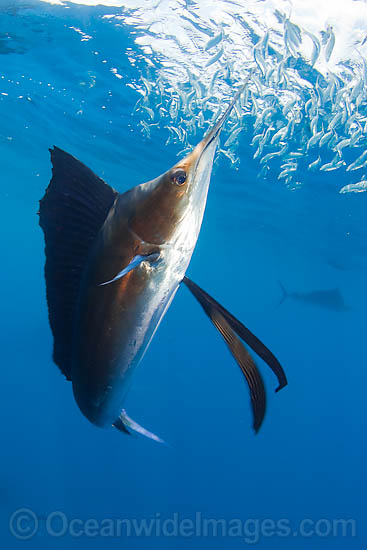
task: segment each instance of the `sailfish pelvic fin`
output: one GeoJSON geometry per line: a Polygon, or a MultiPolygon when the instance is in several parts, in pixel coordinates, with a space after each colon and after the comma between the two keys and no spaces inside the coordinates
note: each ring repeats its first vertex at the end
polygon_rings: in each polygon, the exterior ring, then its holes
{"type": "Polygon", "coordinates": [[[253,428],[256,433],[259,431],[265,415],[266,407],[266,397],[264,384],[261,376],[253,359],[245,347],[241,342],[232,329],[227,321],[219,311],[213,308],[210,313],[210,318],[214,325],[222,336],[245,377],[250,389],[251,402],[253,413],[253,428]]]}
{"type": "Polygon", "coordinates": [[[250,388],[251,397],[254,419],[254,428],[256,432],[259,430],[265,413],[266,404],[265,391],[261,376],[254,362],[249,353],[237,337],[238,336],[256,353],[264,360],[273,371],[278,379],[279,385],[276,390],[277,391],[287,385],[287,380],[284,371],[279,362],[268,348],[246,327],[228,311],[202,289],[191,280],[185,276],[183,281],[202,306],[204,310],[224,339],[230,350],[245,376],[250,388]]]}
{"type": "Polygon", "coordinates": [[[222,306],[213,298],[186,276],[185,276],[183,281],[197,299],[209,316],[212,309],[217,309],[227,321],[231,327],[242,340],[268,365],[277,377],[279,385],[275,391],[277,392],[288,384],[287,379],[284,371],[278,360],[268,348],[246,327],[227,310],[222,306]]]}

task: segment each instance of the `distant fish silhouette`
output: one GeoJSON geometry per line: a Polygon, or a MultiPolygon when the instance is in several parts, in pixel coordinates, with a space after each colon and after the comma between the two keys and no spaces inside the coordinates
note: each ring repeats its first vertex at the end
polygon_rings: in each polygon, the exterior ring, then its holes
{"type": "Polygon", "coordinates": [[[338,270],[343,271],[345,271],[351,269],[345,262],[340,261],[340,259],[332,257],[327,260],[327,264],[331,267],[338,270]]]}
{"type": "Polygon", "coordinates": [[[280,281],[278,281],[282,292],[282,296],[278,305],[280,305],[288,298],[301,302],[331,310],[338,311],[346,311],[350,309],[345,303],[341,293],[338,288],[327,290],[320,290],[308,292],[288,292],[280,281]]]}

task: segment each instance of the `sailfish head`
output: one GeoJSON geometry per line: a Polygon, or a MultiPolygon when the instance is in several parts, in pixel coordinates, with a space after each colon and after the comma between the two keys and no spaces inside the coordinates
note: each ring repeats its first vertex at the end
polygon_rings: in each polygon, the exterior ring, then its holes
{"type": "Polygon", "coordinates": [[[246,85],[247,81],[237,92],[222,116],[190,153],[171,168],[153,180],[138,186],[141,197],[139,203],[139,208],[130,220],[130,228],[145,241],[156,245],[171,244],[185,252],[194,248],[200,229],[205,208],[214,157],[221,131],[242,91],[246,85]]]}

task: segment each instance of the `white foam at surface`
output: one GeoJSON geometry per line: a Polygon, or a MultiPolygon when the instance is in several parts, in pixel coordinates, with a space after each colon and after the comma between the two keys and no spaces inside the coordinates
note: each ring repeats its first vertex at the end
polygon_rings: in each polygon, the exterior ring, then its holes
{"type": "MultiPolygon", "coordinates": [[[[332,27],[336,37],[334,50],[327,68],[325,60],[319,59],[316,65],[320,71],[334,70],[337,63],[346,59],[358,59],[360,52],[355,50],[358,42],[363,53],[367,53],[367,44],[360,46],[367,33],[367,3],[362,0],[292,0],[269,0],[265,2],[257,0],[248,0],[243,5],[222,0],[202,0],[196,3],[192,3],[189,11],[181,0],[163,0],[158,4],[150,0],[141,1],[137,0],[71,0],[70,3],[89,6],[101,5],[132,10],[129,15],[124,16],[124,23],[136,25],[143,30],[148,28],[155,36],[138,37],[137,42],[151,46],[155,53],[170,56],[172,61],[182,61],[183,51],[172,45],[166,37],[173,36],[177,38],[177,42],[187,47],[186,56],[195,53],[200,56],[200,50],[204,45],[202,41],[204,37],[195,31],[183,16],[194,15],[194,21],[208,26],[209,31],[215,32],[217,26],[226,25],[231,33],[231,40],[234,56],[239,54],[237,46],[244,46],[244,30],[237,20],[242,19],[260,36],[269,28],[274,32],[270,39],[277,43],[276,33],[282,32],[282,26],[275,15],[276,10],[288,16],[293,23],[316,35],[325,30],[328,26],[332,27]],[[195,43],[190,39],[194,35],[199,41],[195,43]]],[[[309,57],[312,49],[311,39],[304,38],[299,52],[309,57]]],[[[40,0],[53,4],[67,4],[62,0],[40,0]]],[[[227,55],[231,53],[227,45],[227,55]]]]}

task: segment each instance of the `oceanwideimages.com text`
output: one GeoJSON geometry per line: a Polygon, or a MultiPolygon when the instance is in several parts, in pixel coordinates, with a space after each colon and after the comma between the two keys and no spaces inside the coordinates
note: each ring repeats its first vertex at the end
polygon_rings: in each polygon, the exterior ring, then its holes
{"type": "Polygon", "coordinates": [[[54,511],[45,516],[39,516],[34,511],[27,508],[20,508],[13,513],[9,519],[9,529],[12,535],[19,540],[28,540],[40,534],[55,538],[59,538],[68,536],[74,538],[124,538],[135,537],[198,538],[202,537],[241,538],[247,544],[257,544],[261,539],[276,538],[352,538],[357,536],[357,521],[350,518],[304,518],[296,523],[286,518],[275,519],[267,518],[249,518],[245,519],[237,518],[209,518],[198,512],[192,517],[185,517],[176,512],[170,516],[164,517],[159,512],[148,518],[106,518],[102,519],[92,518],[73,518],[61,511],[54,511]]]}

